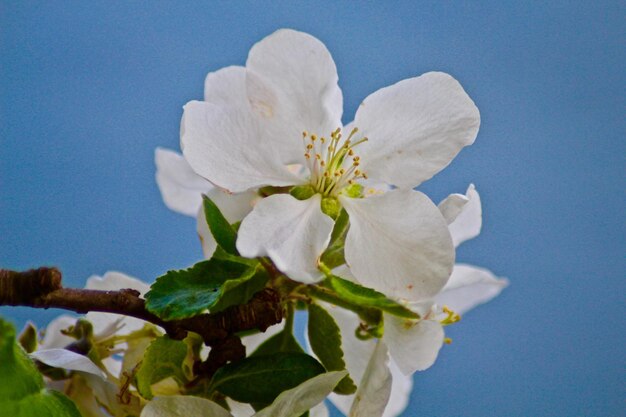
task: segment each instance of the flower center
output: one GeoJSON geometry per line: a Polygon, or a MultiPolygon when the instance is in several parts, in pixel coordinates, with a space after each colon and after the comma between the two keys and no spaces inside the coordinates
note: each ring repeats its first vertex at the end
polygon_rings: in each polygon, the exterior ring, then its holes
{"type": "Polygon", "coordinates": [[[359,129],[355,127],[346,139],[342,138],[341,127],[330,133],[330,139],[306,132],[302,132],[306,163],[310,173],[310,183],[316,192],[328,197],[336,197],[344,188],[353,184],[359,179],[367,179],[367,174],[359,169],[360,157],[354,153],[354,148],[358,145],[367,141],[368,137],[354,138],[359,129]]]}

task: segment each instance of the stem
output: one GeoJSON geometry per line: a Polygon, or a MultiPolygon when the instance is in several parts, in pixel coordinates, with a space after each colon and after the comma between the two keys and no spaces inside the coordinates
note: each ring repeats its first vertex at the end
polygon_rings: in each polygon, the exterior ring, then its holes
{"type": "Polygon", "coordinates": [[[55,268],[40,268],[22,272],[0,269],[0,305],[25,306],[36,308],[60,308],[83,314],[90,311],[114,313],[141,319],[163,327],[172,338],[183,339],[189,331],[199,334],[207,345],[215,345],[228,338],[233,334],[242,331],[256,329],[263,331],[268,327],[283,320],[283,312],[279,295],[273,289],[265,289],[256,294],[247,304],[230,307],[221,312],[213,314],[201,314],[190,318],[168,321],[163,320],[146,309],[145,302],[136,290],[124,289],[117,291],[104,291],[83,289],[61,288],[61,272],[55,268]]]}
{"type": "Polygon", "coordinates": [[[340,297],[332,290],[316,285],[310,285],[306,287],[310,296],[354,312],[363,320],[369,324],[375,326],[380,323],[380,311],[371,308],[363,307],[345,300],[340,297]]]}

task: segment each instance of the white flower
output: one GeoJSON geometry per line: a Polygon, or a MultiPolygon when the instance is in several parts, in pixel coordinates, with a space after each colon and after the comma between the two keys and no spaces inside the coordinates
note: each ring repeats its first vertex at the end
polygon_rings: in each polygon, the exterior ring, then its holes
{"type": "Polygon", "coordinates": [[[273,195],[258,202],[241,224],[237,246],[243,257],[269,256],[280,270],[292,278],[307,283],[319,281],[318,260],[328,243],[333,225],[330,215],[341,203],[351,219],[345,246],[346,260],[361,283],[393,296],[416,300],[432,297],[445,285],[454,264],[454,250],[445,221],[436,206],[423,194],[412,189],[448,165],[460,150],[474,141],[479,125],[479,112],[456,80],[444,73],[428,73],[382,89],[367,97],[357,111],[355,121],[341,130],[342,96],[334,62],[324,45],[312,36],[290,30],[279,30],[251,48],[245,67],[229,67],[207,75],[204,102],[192,101],[186,105],[181,125],[181,146],[184,156],[194,171],[220,188],[236,193],[267,186],[303,186],[314,193],[309,199],[297,199],[288,194],[273,195]],[[353,198],[360,189],[352,185],[368,178],[398,187],[392,191],[366,198],[353,198]],[[298,163],[303,169],[295,174],[286,167],[298,163]]]}
{"type": "MultiPolygon", "coordinates": [[[[384,413],[384,417],[392,417],[400,414],[406,406],[412,387],[411,375],[416,371],[428,369],[435,361],[444,341],[443,324],[451,323],[473,308],[494,298],[509,284],[505,278],[498,278],[486,269],[465,264],[456,264],[449,280],[444,288],[430,300],[419,303],[411,303],[409,307],[420,314],[421,320],[407,320],[384,313],[384,331],[383,340],[388,347],[391,358],[389,368],[393,376],[390,401],[384,413]]],[[[453,194],[446,198],[439,206],[448,222],[455,246],[478,235],[482,225],[482,211],[480,197],[472,183],[465,195],[453,194]]],[[[341,330],[347,368],[355,382],[359,383],[366,368],[366,359],[372,355],[376,345],[376,340],[363,341],[356,338],[353,332],[359,322],[358,315],[343,309],[327,306],[328,310],[333,316],[341,330]]],[[[329,399],[341,410],[348,415],[353,398],[332,394],[329,399]]],[[[345,278],[358,282],[347,267],[337,268],[336,273],[345,278]]]]}
{"type": "Polygon", "coordinates": [[[256,193],[251,191],[235,194],[229,194],[217,188],[205,179],[194,172],[186,161],[183,156],[171,150],[159,148],[155,149],[156,180],[164,202],[168,208],[181,214],[196,218],[197,232],[201,241],[204,256],[210,259],[217,245],[208,227],[202,207],[202,195],[205,194],[219,207],[221,212],[230,223],[241,221],[252,209],[253,202],[260,197],[256,193]]]}

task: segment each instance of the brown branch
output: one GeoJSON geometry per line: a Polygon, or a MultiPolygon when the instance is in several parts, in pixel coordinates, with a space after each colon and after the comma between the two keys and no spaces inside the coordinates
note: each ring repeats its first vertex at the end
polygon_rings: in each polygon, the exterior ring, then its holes
{"type": "Polygon", "coordinates": [[[207,345],[219,344],[233,334],[241,331],[256,329],[264,331],[271,325],[279,323],[284,316],[279,296],[274,290],[266,289],[256,294],[247,304],[230,307],[221,312],[213,314],[202,314],[186,319],[167,321],[163,320],[146,309],[145,302],[134,289],[122,289],[118,291],[106,291],[82,289],[63,288],[61,284],[61,272],[55,268],[39,268],[22,272],[0,269],[0,305],[23,306],[38,308],[60,308],[83,314],[90,311],[114,313],[138,318],[163,327],[172,338],[183,339],[189,331],[200,334],[207,345]]]}

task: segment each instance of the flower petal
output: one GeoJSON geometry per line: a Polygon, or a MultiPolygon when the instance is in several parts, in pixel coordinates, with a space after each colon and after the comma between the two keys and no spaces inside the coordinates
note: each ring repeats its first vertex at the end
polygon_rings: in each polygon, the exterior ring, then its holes
{"type": "Polygon", "coordinates": [[[386,345],[382,340],[379,340],[375,348],[355,395],[349,415],[351,417],[377,417],[382,416],[385,409],[390,398],[392,385],[392,376],[389,367],[389,357],[386,345]]]}
{"type": "Polygon", "coordinates": [[[167,395],[169,396],[155,397],[145,405],[141,413],[140,417],[177,417],[181,416],[196,417],[202,416],[223,417],[233,417],[230,413],[216,403],[206,399],[198,397],[186,395],[167,395]]]}
{"type": "MultiPolygon", "coordinates": [[[[143,328],[146,323],[145,321],[131,317],[110,313],[90,312],[86,314],[86,319],[92,323],[95,336],[104,336],[105,334],[118,329],[115,333],[119,335],[124,335],[143,328]]],[[[139,291],[141,296],[149,290],[150,286],[142,281],[119,272],[109,271],[102,277],[94,275],[87,280],[86,289],[109,290],[132,289],[139,291]]]]}
{"type": "Polygon", "coordinates": [[[331,392],[341,379],[347,375],[347,371],[335,371],[323,373],[307,380],[294,388],[282,392],[269,406],[264,408],[253,416],[255,417],[294,416],[301,415],[324,400],[327,395],[331,392]]]}
{"type": "Polygon", "coordinates": [[[435,361],[444,339],[444,332],[442,326],[438,321],[425,319],[417,321],[403,319],[392,315],[384,314],[385,328],[384,339],[389,347],[389,351],[402,373],[408,376],[412,374],[416,371],[422,371],[430,367],[435,361]]]}
{"type": "Polygon", "coordinates": [[[456,312],[462,314],[481,304],[489,301],[498,295],[508,284],[508,280],[504,278],[498,278],[487,269],[465,264],[456,264],[449,281],[442,291],[435,298],[435,302],[441,306],[446,305],[456,312]]]}
{"type": "Polygon", "coordinates": [[[461,211],[453,222],[449,224],[450,233],[455,247],[457,247],[462,243],[479,235],[482,225],[482,210],[480,197],[473,184],[470,184],[466,192],[466,196],[468,200],[461,211]]]}
{"type": "Polygon", "coordinates": [[[217,243],[214,238],[209,228],[204,212],[202,207],[197,211],[196,226],[196,230],[201,243],[202,249],[203,254],[206,259],[210,259],[214,252],[217,247],[217,243]]]}
{"type": "Polygon", "coordinates": [[[343,101],[335,64],[329,52],[322,42],[310,35],[292,30],[282,29],[270,35],[253,46],[246,61],[248,97],[254,110],[260,115],[264,123],[264,130],[268,131],[271,137],[281,141],[283,163],[302,163],[304,151],[301,142],[301,135],[303,131],[327,137],[335,128],[342,126],[341,121],[343,101]]]}
{"type": "Polygon", "coordinates": [[[196,174],[186,161],[183,156],[174,151],[158,147],[155,151],[156,175],[156,180],[164,202],[167,207],[176,212],[189,216],[195,216],[202,202],[201,195],[209,190],[214,188],[212,184],[202,177],[196,174]]]}
{"type": "Polygon", "coordinates": [[[63,348],[77,340],[70,336],[65,335],[60,332],[76,324],[77,317],[73,317],[65,314],[55,318],[46,326],[43,338],[39,344],[38,349],[42,349],[63,348]]]}
{"type": "Polygon", "coordinates": [[[306,200],[298,200],[287,194],[277,194],[263,199],[257,203],[253,210],[241,223],[236,247],[242,256],[247,257],[269,256],[279,269],[293,279],[306,283],[318,282],[322,277],[317,267],[319,258],[329,242],[334,222],[326,215],[322,213],[320,208],[321,198],[318,194],[306,200]]]}
{"type": "Polygon", "coordinates": [[[231,192],[240,192],[267,185],[281,186],[297,184],[301,181],[277,159],[276,152],[280,144],[274,143],[261,133],[255,117],[247,108],[225,107],[205,102],[193,101],[186,104],[181,122],[181,148],[186,159],[194,171],[214,184],[231,192]]]}
{"type": "MultiPolygon", "coordinates": [[[[356,314],[348,310],[325,303],[321,303],[324,307],[333,317],[340,329],[342,337],[342,345],[346,367],[355,383],[359,385],[362,379],[369,360],[377,344],[375,339],[365,341],[357,339],[355,335],[355,330],[358,326],[360,321],[356,314]]],[[[390,400],[383,415],[385,417],[394,417],[400,415],[407,405],[412,388],[412,378],[401,373],[392,358],[389,365],[393,377],[390,400]]],[[[333,393],[329,395],[329,400],[347,416],[355,395],[338,395],[333,393]]]]}
{"type": "MultiPolygon", "coordinates": [[[[256,200],[261,197],[255,192],[249,191],[233,194],[227,193],[219,189],[214,187],[205,194],[216,204],[226,219],[231,224],[242,220],[251,210],[256,200]]],[[[201,206],[197,213],[196,222],[197,232],[201,242],[204,256],[208,259],[212,256],[217,246],[217,244],[208,226],[203,208],[201,206]]]]}
{"type": "Polygon", "coordinates": [[[358,109],[355,118],[355,124],[363,135],[368,137],[369,141],[361,145],[357,149],[362,158],[362,169],[368,173],[371,178],[382,180],[402,188],[414,188],[447,166],[463,147],[472,144],[477,134],[480,122],[479,111],[458,82],[447,73],[431,72],[418,77],[404,80],[375,92],[366,98],[358,109]]]}
{"type": "Polygon", "coordinates": [[[413,386],[413,381],[412,376],[407,376],[402,373],[392,357],[389,366],[392,376],[392,384],[391,395],[384,413],[382,417],[395,417],[401,415],[408,405],[413,386]]]}
{"type": "Polygon", "coordinates": [[[30,354],[30,357],[55,368],[60,368],[75,371],[81,371],[101,377],[105,377],[104,372],[93,362],[86,356],[61,348],[55,348],[53,349],[49,349],[39,350],[30,354]]]}
{"type": "Polygon", "coordinates": [[[245,67],[239,66],[229,66],[208,74],[205,79],[204,90],[204,101],[221,106],[241,108],[250,110],[246,89],[246,71],[245,67]]]}
{"type": "Polygon", "coordinates": [[[434,296],[444,286],[452,270],[455,254],[445,220],[436,206],[425,195],[418,191],[397,189],[387,193],[362,199],[339,198],[350,216],[350,224],[345,245],[345,258],[354,276],[364,285],[375,289],[391,297],[417,301],[434,296]]]}
{"type": "Polygon", "coordinates": [[[455,194],[451,194],[439,203],[438,207],[445,219],[448,225],[452,223],[462,211],[464,206],[468,203],[469,199],[465,196],[461,194],[453,193],[455,194]]]}

